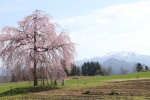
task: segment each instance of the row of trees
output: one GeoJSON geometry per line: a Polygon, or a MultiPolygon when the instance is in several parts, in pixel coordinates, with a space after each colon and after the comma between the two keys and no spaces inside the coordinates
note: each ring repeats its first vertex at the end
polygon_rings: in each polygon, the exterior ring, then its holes
{"type": "MultiPolygon", "coordinates": [[[[90,76],[99,75],[104,76],[108,76],[112,74],[113,74],[113,68],[111,66],[107,67],[100,67],[102,66],[98,63],[100,62],[95,62],[91,61],[93,62],[85,62],[80,69],[80,67],[76,67],[74,64],[72,67],[70,74],[67,75],[70,76],[77,76],[75,75],[79,76],[77,75],[90,76]]],[[[136,72],[142,71],[145,70],[149,70],[148,66],[144,65],[140,64],[142,63],[138,63],[133,67],[133,71],[136,72]]],[[[129,70],[121,66],[120,68],[119,66],[119,74],[125,74],[129,73],[129,70]]]]}
{"type": "Polygon", "coordinates": [[[113,74],[113,68],[109,66],[110,67],[107,67],[103,68],[105,67],[102,68],[100,64],[98,63],[100,62],[86,62],[81,66],[83,67],[78,67],[74,64],[72,64],[71,69],[70,71],[69,71],[65,69],[65,73],[66,71],[67,76],[81,76],[79,75],[88,76],[92,76],[97,75],[108,76],[112,74],[113,74]]]}
{"type": "Polygon", "coordinates": [[[88,63],[85,62],[82,66],[82,75],[87,76],[92,76],[100,74],[102,74],[102,69],[99,63],[97,62],[86,62],[88,63]]]}
{"type": "MultiPolygon", "coordinates": [[[[110,67],[104,67],[106,68],[100,66],[99,62],[86,62],[81,66],[83,67],[77,67],[75,64],[71,64],[71,70],[64,69],[64,72],[65,70],[67,76],[81,76],[79,75],[88,76],[92,76],[96,75],[109,76],[111,74],[113,74],[113,68],[109,66],[110,67]]],[[[11,80],[12,82],[16,82],[16,81],[21,80],[25,81],[28,80],[28,74],[25,74],[28,72],[23,68],[22,67],[21,71],[15,71],[19,69],[12,70],[11,75],[11,80]]],[[[41,79],[41,84],[44,85],[45,83],[46,80],[48,84],[48,79],[49,79],[46,74],[47,73],[43,73],[46,71],[46,68],[42,67],[41,68],[37,68],[37,72],[40,73],[37,77],[39,79],[41,79]]],[[[137,63],[134,68],[135,72],[137,72],[145,70],[149,70],[148,66],[145,66],[139,63],[137,63]]],[[[120,67],[120,72],[118,73],[122,74],[126,74],[130,71],[123,67],[120,67]]],[[[50,74],[49,74],[51,82],[51,84],[55,84],[53,82],[57,81],[55,80],[57,79],[53,79],[52,73],[50,74]]],[[[59,75],[59,73],[58,71],[55,77],[59,77],[61,77],[57,75],[59,75]]],[[[34,69],[30,69],[31,73],[33,70],[34,69]]]]}
{"type": "Polygon", "coordinates": [[[100,62],[95,62],[91,61],[93,62],[85,62],[82,66],[82,75],[87,76],[92,76],[97,75],[108,76],[112,74],[113,74],[113,68],[111,66],[107,67],[103,68],[105,67],[102,68],[100,64],[98,63],[100,62]]]}

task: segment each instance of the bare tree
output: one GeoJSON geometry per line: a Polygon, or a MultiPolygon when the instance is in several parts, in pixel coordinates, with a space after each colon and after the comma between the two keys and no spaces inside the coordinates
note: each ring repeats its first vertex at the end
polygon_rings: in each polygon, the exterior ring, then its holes
{"type": "Polygon", "coordinates": [[[134,73],[137,72],[136,65],[132,67],[132,69],[134,73]]]}
{"type": "Polygon", "coordinates": [[[52,23],[52,18],[47,15],[44,14],[40,11],[37,10],[30,15],[24,18],[24,20],[18,22],[19,26],[18,28],[12,27],[7,26],[2,29],[0,39],[0,58],[1,56],[3,62],[2,66],[6,68],[8,75],[10,70],[15,70],[17,73],[21,71],[22,68],[25,68],[28,78],[34,80],[34,86],[38,85],[37,79],[39,74],[36,69],[41,67],[41,63],[42,61],[43,67],[46,69],[44,73],[46,74],[48,79],[50,77],[49,75],[51,74],[51,77],[55,79],[58,78],[60,79],[65,76],[65,73],[61,64],[61,59],[65,60],[67,70],[68,69],[70,69],[70,63],[74,62],[75,50],[75,44],[73,43],[65,30],[61,30],[59,35],[59,32],[58,28],[61,27],[55,23],[52,23]]]}
{"type": "Polygon", "coordinates": [[[130,71],[121,66],[120,69],[120,74],[126,74],[130,71]]]}
{"type": "Polygon", "coordinates": [[[111,75],[112,73],[113,75],[113,68],[110,66],[106,68],[103,67],[102,70],[102,75],[107,76],[111,75]]]}

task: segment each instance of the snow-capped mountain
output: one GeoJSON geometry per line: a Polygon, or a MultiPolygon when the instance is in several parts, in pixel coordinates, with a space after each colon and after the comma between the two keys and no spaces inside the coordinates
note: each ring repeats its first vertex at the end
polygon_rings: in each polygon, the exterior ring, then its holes
{"type": "Polygon", "coordinates": [[[142,63],[148,65],[150,65],[150,56],[146,55],[142,55],[134,52],[113,52],[109,53],[102,57],[99,58],[104,59],[106,60],[110,58],[114,58],[119,60],[123,60],[127,62],[137,62],[142,63]]]}
{"type": "Polygon", "coordinates": [[[150,56],[148,55],[143,55],[138,53],[132,52],[128,52],[122,51],[124,52],[111,52],[101,57],[96,57],[89,59],[80,60],[75,62],[77,64],[75,65],[81,66],[84,62],[88,62],[89,60],[89,62],[94,61],[96,62],[97,61],[102,64],[104,62],[111,58],[114,58],[118,60],[122,60],[128,62],[133,62],[145,64],[149,66],[150,66],[150,56]]]}
{"type": "Polygon", "coordinates": [[[111,52],[107,54],[102,57],[99,58],[103,58],[101,59],[105,58],[109,59],[107,58],[115,58],[119,60],[123,60],[129,62],[141,62],[146,61],[144,62],[149,61],[150,61],[150,56],[146,55],[142,55],[134,52],[111,52]]]}

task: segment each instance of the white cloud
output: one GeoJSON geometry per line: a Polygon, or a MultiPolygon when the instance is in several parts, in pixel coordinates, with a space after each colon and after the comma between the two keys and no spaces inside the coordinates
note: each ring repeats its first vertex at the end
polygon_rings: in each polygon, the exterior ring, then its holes
{"type": "MultiPolygon", "coordinates": [[[[71,37],[73,38],[75,37],[74,41],[78,43],[80,47],[77,48],[79,52],[79,55],[84,55],[85,57],[84,58],[88,58],[90,57],[97,56],[95,55],[100,56],[97,54],[103,55],[98,52],[106,53],[112,51],[133,51],[141,53],[148,53],[150,49],[150,45],[149,47],[150,42],[149,38],[150,36],[150,32],[149,28],[150,24],[150,1],[142,1],[144,2],[140,2],[132,4],[122,4],[114,6],[104,9],[95,11],[94,13],[88,15],[76,17],[77,18],[72,18],[70,23],[70,19],[66,19],[59,22],[65,26],[63,27],[67,26],[73,30],[71,37]],[[85,55],[80,52],[81,47],[85,50],[85,52],[81,52],[84,53],[88,53],[87,57],[85,55]],[[75,27],[76,32],[72,29],[75,27]],[[92,52],[91,54],[88,52],[92,52]]],[[[79,59],[84,59],[82,58],[84,57],[79,57],[79,59]]]]}
{"type": "Polygon", "coordinates": [[[101,19],[100,18],[96,19],[97,22],[102,23],[107,23],[108,21],[108,19],[101,19]]]}
{"type": "MultiPolygon", "coordinates": [[[[77,49],[79,59],[88,58],[96,56],[104,55],[106,53],[112,51],[118,51],[122,50],[126,51],[133,51],[141,53],[142,52],[146,53],[146,52],[150,51],[150,45],[149,47],[150,41],[149,42],[150,32],[149,28],[150,24],[150,0],[145,0],[147,1],[143,1],[135,3],[118,4],[104,9],[98,9],[94,11],[90,14],[71,18],[65,19],[55,19],[54,21],[61,25],[64,29],[68,29],[70,31],[70,35],[72,39],[72,41],[78,44],[77,49]],[[142,50],[141,47],[142,48],[146,47],[146,51],[142,50]],[[139,48],[140,45],[141,48],[139,48]]],[[[25,6],[32,6],[27,3],[24,7],[22,2],[26,3],[25,0],[15,0],[19,3],[13,5],[9,4],[5,5],[0,4],[0,12],[5,11],[17,11],[26,8],[25,6]]],[[[47,0],[43,1],[47,3],[47,0]]]]}

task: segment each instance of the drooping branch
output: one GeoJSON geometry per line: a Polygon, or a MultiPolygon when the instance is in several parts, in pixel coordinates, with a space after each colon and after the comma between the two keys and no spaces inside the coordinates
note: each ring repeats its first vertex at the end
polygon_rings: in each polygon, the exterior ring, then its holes
{"type": "Polygon", "coordinates": [[[28,78],[33,79],[36,86],[37,84],[37,79],[39,75],[38,71],[37,73],[37,67],[38,69],[41,65],[40,61],[42,64],[46,70],[44,70],[47,76],[45,76],[50,78],[49,75],[51,75],[51,78],[56,79],[60,79],[65,77],[65,73],[61,64],[61,59],[65,60],[66,68],[70,69],[70,64],[73,62],[76,51],[75,50],[75,45],[71,40],[66,31],[64,30],[59,34],[57,30],[57,28],[61,28],[58,24],[54,23],[51,22],[52,18],[46,15],[45,15],[39,11],[35,11],[34,13],[24,18],[24,20],[18,22],[19,26],[18,28],[10,27],[4,27],[1,34],[0,39],[0,58],[1,56],[3,62],[3,66],[13,70],[17,68],[17,65],[20,69],[15,71],[21,71],[22,69],[23,68],[27,74],[28,78]]]}

